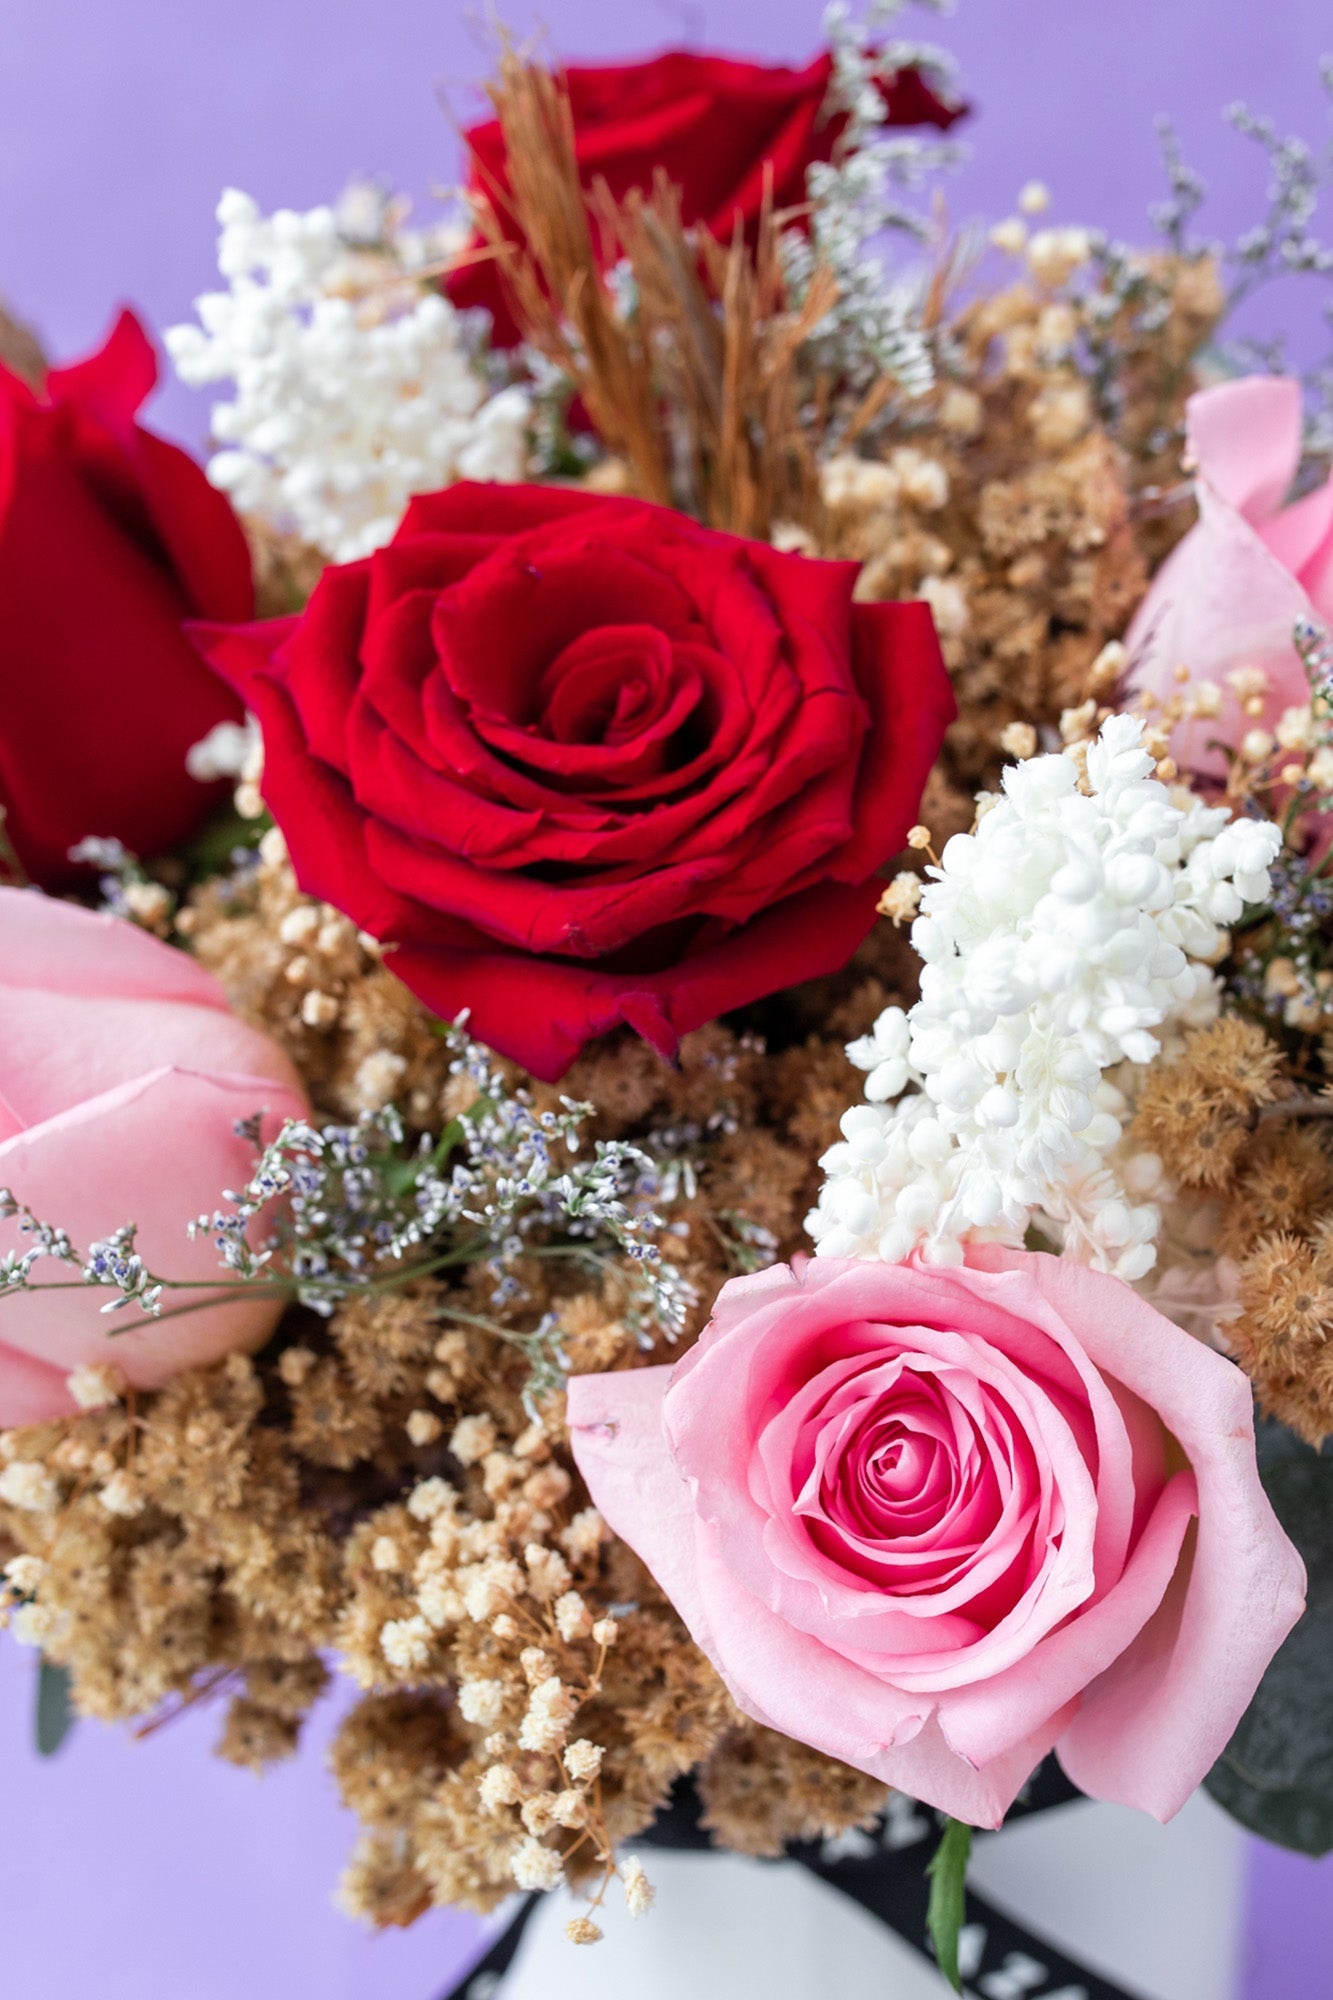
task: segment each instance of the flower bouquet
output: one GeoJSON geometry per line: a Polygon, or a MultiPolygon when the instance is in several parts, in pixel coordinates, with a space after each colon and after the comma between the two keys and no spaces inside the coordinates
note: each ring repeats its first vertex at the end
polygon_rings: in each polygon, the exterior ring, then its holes
{"type": "MultiPolygon", "coordinates": [[[[39,1732],[53,1746],[73,1715],[157,1722],[215,1702],[223,1757],[257,1769],[290,1754],[333,1673],[358,1684],[331,1762],[363,1829],[339,1895],[375,1926],[572,1886],[587,1895],[568,1937],[593,1944],[611,1887],[644,1912],[654,1839],[798,1856],[927,1949],[955,1986],[1030,1943],[994,1913],[961,1935],[970,1833],[1084,1793],[1170,1818],[1200,1783],[1247,1827],[1311,1854],[1333,1847],[1326,1625],[1333,1413],[1333,642],[1333,435],[1317,390],[1228,345],[1228,314],[1270,272],[1329,268],[1310,224],[1324,166],[1244,113],[1272,168],[1267,215],[1233,252],[1192,233],[1200,188],[1174,152],[1152,248],[1051,221],[1037,185],[988,230],[953,228],[939,187],[967,106],[939,50],[896,40],[880,3],[801,72],[678,53],[612,70],[558,70],[504,45],[459,213],[423,230],[378,186],[303,215],[222,196],[218,289],[165,344],[187,383],[230,382],[207,472],[137,422],[157,362],[130,314],[91,360],[52,368],[17,321],[4,325],[5,883],[0,888],[0,1620],[42,1656],[39,1732]]],[[[1045,1949],[1046,1990],[1119,1991],[1045,1949]]]]}

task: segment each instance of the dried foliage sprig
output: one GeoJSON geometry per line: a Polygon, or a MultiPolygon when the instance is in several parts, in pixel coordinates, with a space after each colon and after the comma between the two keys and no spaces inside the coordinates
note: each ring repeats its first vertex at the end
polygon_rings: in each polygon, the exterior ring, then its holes
{"type": "Polygon", "coordinates": [[[493,187],[476,211],[479,225],[494,249],[528,340],[572,380],[606,446],[626,459],[634,489],[645,499],[682,506],[714,526],[747,535],[766,535],[776,523],[812,524],[819,510],[813,436],[803,416],[799,351],[836,302],[837,286],[825,265],[809,274],[799,307],[791,302],[780,248],[782,219],[767,192],[752,248],[738,225],[728,245],[683,224],[679,193],[660,174],[649,197],[635,191],[621,204],[599,180],[588,195],[580,185],[569,97],[561,79],[507,49],[491,94],[505,134],[510,190],[493,187]],[[525,244],[516,250],[503,225],[514,222],[525,244]]]}
{"type": "MultiPolygon", "coordinates": [[[[326,1316],[296,1307],[261,1356],[231,1358],[131,1401],[113,1379],[79,1384],[81,1416],[0,1436],[0,1620],[68,1669],[83,1713],[160,1722],[210,1699],[229,1703],[219,1754],[255,1768],[291,1754],[332,1652],[365,1690],[334,1743],[334,1773],[364,1830],[341,1890],[345,1909],[376,1924],[410,1922],[434,1901],[490,1908],[514,1889],[559,1882],[609,1894],[611,1850],[647,1824],[677,1774],[700,1768],[711,1824],[727,1844],[762,1853],[861,1823],[883,1805],[882,1785],[744,1721],[646,1573],[590,1510],[567,1451],[559,1384],[533,1382],[521,1336],[534,1319],[554,1319],[561,1350],[576,1369],[639,1364],[631,1307],[641,1275],[623,1251],[565,1230],[534,1233],[507,1271],[474,1260],[389,1291],[363,1285],[326,1316]]],[[[831,1135],[850,1077],[839,1039],[867,1024],[884,993],[876,981],[843,1002],[834,1034],[772,1054],[719,1026],[688,1039],[675,1070],[630,1041],[593,1051],[567,1083],[571,1094],[599,1106],[586,1146],[626,1144],[653,1161],[672,1254],[699,1297],[682,1338],[689,1341],[725,1275],[795,1250],[819,1150],[831,1135]]],[[[268,855],[225,917],[201,896],[196,943],[217,942],[230,983],[294,1040],[283,994],[262,984],[275,909],[296,902],[286,863],[268,855]]],[[[416,1003],[388,1012],[385,970],[372,961],[347,974],[342,1006],[459,1118],[478,1089],[416,1003]]],[[[326,1101],[365,1085],[360,1044],[349,1030],[347,1048],[329,1050],[326,1101]]],[[[621,1887],[633,1909],[651,1892],[623,1854],[621,1887]]],[[[556,1092],[534,1087],[529,1110],[536,1122],[561,1109],[556,1092]]]]}
{"type": "Polygon", "coordinates": [[[511,290],[517,316],[528,340],[574,382],[607,446],[627,458],[637,491],[645,498],[669,505],[672,488],[663,440],[654,419],[651,358],[618,313],[611,288],[599,275],[590,215],[578,174],[572,112],[566,90],[548,70],[524,61],[512,47],[504,47],[490,94],[503,129],[510,187],[507,192],[493,184],[475,205],[476,219],[511,290]],[[517,253],[502,227],[506,215],[519,227],[526,247],[517,253]]]}
{"type": "MultiPolygon", "coordinates": [[[[593,1107],[566,1097],[539,1110],[524,1087],[515,1086],[459,1022],[442,1026],[454,1073],[471,1099],[438,1136],[409,1134],[393,1106],[364,1112],[350,1125],[287,1121],[269,1144],[262,1144],[257,1117],[238,1128],[257,1148],[254,1170],[243,1188],[224,1194],[224,1206],[190,1224],[189,1234],[212,1236],[225,1277],[209,1281],[175,1279],[149,1269],[137,1251],[135,1224],[128,1223],[83,1253],[67,1236],[0,1188],[0,1216],[15,1218],[32,1247],[0,1258],[0,1299],[37,1290],[94,1286],[108,1291],[107,1314],[131,1305],[162,1320],[253,1291],[278,1296],[327,1317],[350,1298],[391,1293],[460,1266],[479,1265],[491,1276],[493,1306],[523,1300],[523,1261],[563,1254],[594,1270],[614,1258],[625,1282],[625,1322],[646,1341],[680,1336],[695,1300],[693,1288],[660,1249],[662,1174],[650,1153],[621,1139],[585,1144],[593,1107]],[[47,1260],[73,1275],[44,1282],[33,1271],[47,1260]],[[165,1299],[183,1291],[187,1298],[173,1307],[165,1299]]],[[[534,1329],[502,1327],[494,1318],[456,1312],[449,1316],[486,1329],[519,1349],[530,1363],[533,1395],[561,1386],[561,1359],[556,1319],[545,1314],[534,1329]]]]}

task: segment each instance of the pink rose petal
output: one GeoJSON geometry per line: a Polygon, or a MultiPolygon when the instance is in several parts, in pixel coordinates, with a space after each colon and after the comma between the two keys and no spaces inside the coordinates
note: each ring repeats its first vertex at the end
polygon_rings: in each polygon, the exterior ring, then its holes
{"type": "MultiPolygon", "coordinates": [[[[78,1270],[43,1256],[30,1273],[35,1290],[0,1300],[0,1426],[35,1421],[73,1408],[64,1377],[83,1363],[115,1362],[137,1386],[155,1387],[181,1369],[263,1343],[281,1308],[277,1296],[257,1291],[231,1297],[217,1250],[208,1234],[191,1240],[187,1226],[250,1176],[254,1148],[235,1131],[236,1122],[264,1112],[269,1137],[285,1117],[305,1117],[308,1107],[292,1065],[277,1045],[233,1015],[217,982],[187,955],[124,922],[31,892],[0,888],[0,1181],[42,1221],[64,1228],[81,1254],[125,1224],[138,1224],[137,1249],[153,1273],[186,1286],[163,1294],[160,1321],[133,1305],[104,1313],[114,1293],[79,1282],[78,1270]],[[181,1305],[200,1306],[178,1317],[165,1316],[181,1305]]],[[[14,1219],[0,1222],[0,1252],[25,1253],[33,1243],[14,1219]]]]}

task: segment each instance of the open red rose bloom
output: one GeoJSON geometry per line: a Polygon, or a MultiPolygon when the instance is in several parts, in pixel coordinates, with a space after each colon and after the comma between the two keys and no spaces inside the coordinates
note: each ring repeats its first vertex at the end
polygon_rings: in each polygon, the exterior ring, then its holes
{"type": "Polygon", "coordinates": [[[199,629],[200,644],[260,718],[265,738],[264,795],[286,836],[302,888],[333,903],[393,949],[393,970],[439,1014],[470,1008],[476,1034],[544,1078],[559,1076],[587,1039],[626,1021],[668,1055],[681,1035],[729,1009],[844,964],[874,920],[878,869],[900,849],[954,705],[927,606],[853,603],[856,564],[815,561],[709,530],[662,508],[554,488],[460,485],[412,504],[393,543],[364,561],[325,572],[304,615],[252,627],[199,629]]]}

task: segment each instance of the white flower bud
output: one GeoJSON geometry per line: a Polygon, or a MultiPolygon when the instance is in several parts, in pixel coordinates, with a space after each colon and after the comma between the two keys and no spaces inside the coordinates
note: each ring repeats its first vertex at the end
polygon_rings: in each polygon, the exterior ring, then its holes
{"type": "Polygon", "coordinates": [[[1157,1059],[1160,1032],[1204,1024],[1218,1011],[1217,982],[1209,968],[1246,903],[1264,900],[1281,835],[1266,821],[1237,820],[1157,781],[1141,718],[1113,714],[1090,742],[1095,706],[1070,753],[1032,756],[1005,771],[1001,793],[981,799],[973,832],[950,839],[924,887],[911,938],[923,960],[919,999],[906,1015],[893,1008],[849,1052],[867,1076],[866,1102],[843,1115],[842,1138],[821,1161],[827,1180],[808,1225],[819,1256],[921,1257],[955,1264],[972,1232],[1019,1244],[1031,1220],[1067,1251],[1125,1278],[1150,1268],[1158,1214],[1149,1200],[1161,1184],[1160,1162],[1150,1155],[1115,1161],[1134,1096],[1132,1071],[1157,1059]]]}

